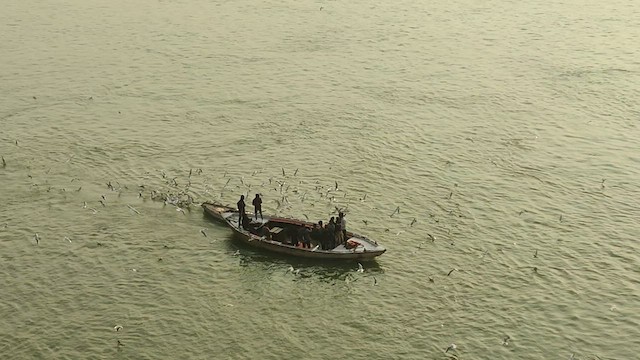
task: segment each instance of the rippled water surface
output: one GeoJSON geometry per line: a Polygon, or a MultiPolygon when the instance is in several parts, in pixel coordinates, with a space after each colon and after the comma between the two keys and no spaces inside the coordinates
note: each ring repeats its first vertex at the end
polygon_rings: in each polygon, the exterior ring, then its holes
{"type": "Polygon", "coordinates": [[[0,152],[6,164],[0,170],[0,357],[8,359],[114,358],[283,359],[569,359],[637,359],[640,348],[640,225],[640,4],[629,0],[532,2],[455,0],[451,1],[161,1],[6,1],[0,16],[0,152]],[[382,242],[389,251],[357,273],[357,263],[311,263],[252,250],[235,242],[229,230],[204,217],[198,204],[209,199],[234,204],[240,194],[263,193],[266,212],[325,221],[336,207],[347,208],[348,226],[382,242]],[[184,211],[151,199],[151,192],[190,194],[196,203],[184,211]],[[291,266],[301,270],[298,276],[286,271],[291,266]],[[444,353],[452,342],[458,349],[444,353]]]}

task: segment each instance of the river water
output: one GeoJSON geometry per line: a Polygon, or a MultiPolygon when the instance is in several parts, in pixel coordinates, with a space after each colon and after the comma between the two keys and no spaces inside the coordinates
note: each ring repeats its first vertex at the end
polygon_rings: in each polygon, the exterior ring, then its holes
{"type": "Polygon", "coordinates": [[[640,211],[640,5],[633,0],[528,2],[504,1],[232,1],[199,0],[123,1],[6,1],[0,16],[0,153],[7,164],[0,169],[0,353],[2,359],[338,359],[569,359],[637,359],[640,348],[640,246],[638,242],[640,211]],[[326,221],[335,207],[347,208],[348,227],[380,241],[389,251],[357,273],[357,263],[333,264],[310,263],[251,250],[233,241],[230,231],[204,217],[198,203],[208,200],[234,204],[242,192],[252,197],[255,192],[263,193],[265,212],[326,221]],[[188,193],[196,203],[183,209],[151,199],[151,193],[188,193]],[[458,349],[444,353],[452,342],[458,349]]]}

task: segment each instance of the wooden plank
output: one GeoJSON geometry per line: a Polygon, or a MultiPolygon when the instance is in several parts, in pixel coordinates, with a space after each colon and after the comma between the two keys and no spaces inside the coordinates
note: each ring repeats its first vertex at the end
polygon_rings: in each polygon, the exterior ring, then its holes
{"type": "Polygon", "coordinates": [[[275,234],[279,234],[283,229],[279,227],[274,227],[270,229],[269,228],[270,233],[275,234]]]}

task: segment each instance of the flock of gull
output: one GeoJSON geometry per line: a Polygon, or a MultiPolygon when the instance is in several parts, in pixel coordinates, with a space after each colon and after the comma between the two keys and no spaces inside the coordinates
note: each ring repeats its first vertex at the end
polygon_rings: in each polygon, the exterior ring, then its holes
{"type": "MultiPolygon", "coordinates": [[[[163,170],[157,170],[162,184],[156,188],[143,184],[130,187],[115,181],[108,181],[104,185],[108,191],[117,193],[118,198],[124,192],[137,193],[137,198],[144,200],[148,199],[161,203],[165,206],[173,206],[176,211],[184,215],[191,211],[194,205],[199,205],[196,196],[221,202],[225,200],[225,192],[238,196],[243,193],[247,199],[252,192],[260,193],[272,199],[270,206],[275,215],[291,215],[298,204],[314,208],[316,216],[332,216],[340,212],[348,213],[350,205],[354,202],[364,203],[367,199],[367,193],[359,193],[354,197],[340,187],[336,180],[330,185],[323,184],[319,181],[308,181],[298,177],[298,168],[289,175],[282,167],[282,177],[271,176],[263,180],[258,176],[263,170],[256,170],[249,176],[231,176],[225,170],[221,179],[215,176],[206,178],[202,169],[190,169],[185,178],[171,177],[163,170]],[[192,179],[196,176],[204,177],[204,183],[197,190],[192,184],[192,179]],[[220,189],[214,193],[217,184],[220,189]]],[[[82,208],[98,215],[99,207],[108,207],[107,194],[100,194],[93,207],[83,200],[82,208]]],[[[436,204],[446,214],[456,217],[463,217],[458,205],[451,209],[436,204]]],[[[432,243],[436,242],[436,237],[429,233],[424,233],[424,240],[419,243],[415,252],[420,250],[427,241],[432,243]]],[[[452,343],[442,351],[450,356],[457,358],[457,345],[452,343]]],[[[391,218],[398,217],[402,213],[399,205],[387,216],[391,218]]],[[[286,272],[297,276],[302,275],[300,270],[290,265],[286,272]]],[[[133,214],[142,215],[141,211],[126,203],[126,208],[133,214]]],[[[439,215],[429,214],[426,218],[439,225],[439,215]]],[[[406,224],[406,228],[411,228],[419,222],[415,216],[406,224]]],[[[36,245],[40,245],[42,239],[39,233],[35,232],[33,238],[36,245]]],[[[354,273],[362,273],[366,270],[363,265],[358,263],[354,273]]],[[[511,339],[507,334],[502,341],[502,345],[508,346],[511,339]]],[[[3,155],[1,156],[2,168],[7,168],[9,164],[3,155]]],[[[345,283],[354,282],[352,275],[346,274],[345,283]]],[[[123,331],[123,326],[115,325],[114,332],[123,331]]],[[[459,268],[452,268],[445,275],[450,276],[459,268]]],[[[370,220],[360,219],[364,226],[369,226],[370,220]]],[[[206,229],[199,229],[202,236],[207,237],[206,229]]],[[[51,192],[55,188],[47,184],[46,191],[51,192]]],[[[444,199],[451,200],[453,196],[453,190],[444,199]]],[[[378,285],[378,278],[372,277],[374,286],[378,285]]],[[[117,343],[118,348],[125,346],[118,338],[117,343]]],[[[433,275],[428,275],[429,282],[435,282],[433,275]]],[[[236,250],[232,255],[236,256],[241,255],[240,250],[236,250]]],[[[64,240],[71,243],[72,239],[65,235],[64,240]]],[[[33,187],[41,189],[40,184],[33,183],[33,187]]],[[[452,228],[446,229],[446,235],[450,235],[452,228]]],[[[63,186],[57,191],[68,192],[63,186]]],[[[405,230],[395,232],[396,236],[402,234],[405,230]]],[[[153,173],[147,172],[145,177],[151,177],[153,173]]],[[[70,182],[80,181],[78,178],[72,178],[70,182]]],[[[532,267],[534,273],[538,272],[538,267],[532,267]]],[[[538,258],[538,249],[532,257],[538,258]]],[[[73,192],[83,191],[81,186],[73,192]]],[[[390,232],[390,228],[384,228],[383,232],[390,232]]],[[[489,250],[485,250],[481,257],[487,254],[489,250]]],[[[306,214],[302,214],[307,219],[311,218],[306,214]]],[[[518,215],[522,215],[527,210],[523,210],[518,215]]],[[[604,190],[604,179],[603,179],[601,185],[604,190]]],[[[454,240],[448,240],[452,246],[454,240]]],[[[8,224],[4,224],[3,228],[7,228],[8,224]]],[[[72,156],[66,162],[73,160],[72,156]]],[[[34,178],[29,173],[28,178],[34,178]]],[[[573,353],[570,359],[575,359],[573,353]]]]}

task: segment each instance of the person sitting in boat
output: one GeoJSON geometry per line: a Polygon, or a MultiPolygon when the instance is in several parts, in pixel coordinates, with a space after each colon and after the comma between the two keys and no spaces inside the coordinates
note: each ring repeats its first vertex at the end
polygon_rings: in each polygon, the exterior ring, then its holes
{"type": "Polygon", "coordinates": [[[285,240],[284,242],[292,246],[299,247],[304,247],[304,244],[301,239],[300,229],[296,227],[292,227],[290,228],[286,228],[284,231],[286,235],[285,236],[285,240]]]}
{"type": "Polygon", "coordinates": [[[298,245],[302,245],[302,241],[301,243],[298,239],[298,234],[292,231],[291,230],[291,234],[288,236],[289,240],[289,244],[292,246],[298,247],[298,245]]]}
{"type": "Polygon", "coordinates": [[[255,230],[256,227],[254,223],[253,224],[250,218],[246,213],[242,213],[241,215],[242,221],[242,227],[246,230],[252,232],[250,231],[255,230]]]}
{"type": "Polygon", "coordinates": [[[299,229],[298,233],[299,237],[299,241],[302,242],[304,248],[311,248],[311,241],[310,232],[311,232],[308,228],[304,227],[299,229]]]}
{"type": "Polygon", "coordinates": [[[304,228],[292,228],[291,240],[290,244],[296,247],[300,244],[304,244],[304,228]]]}

